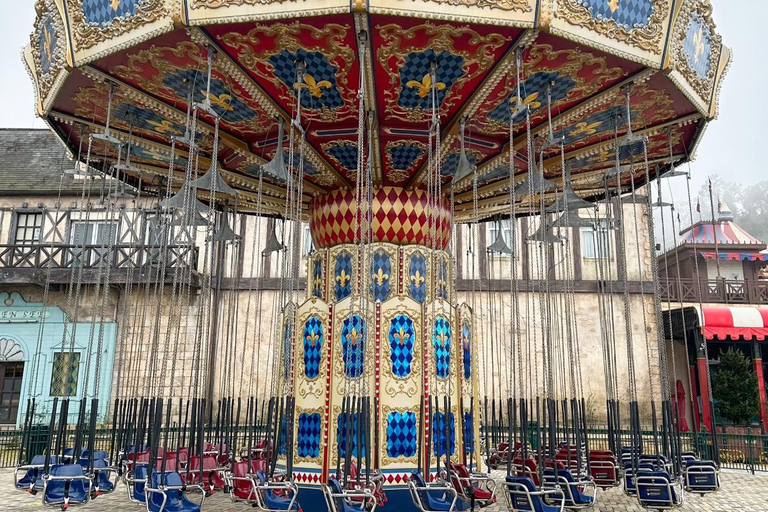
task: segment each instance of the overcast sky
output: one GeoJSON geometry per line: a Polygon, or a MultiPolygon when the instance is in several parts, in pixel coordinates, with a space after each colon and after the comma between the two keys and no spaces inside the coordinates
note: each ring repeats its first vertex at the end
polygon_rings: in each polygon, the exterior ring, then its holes
{"type": "MultiPolygon", "coordinates": [[[[712,0],[714,7],[714,17],[724,41],[734,52],[733,62],[722,89],[719,118],[710,124],[692,165],[693,186],[696,191],[711,173],[748,184],[767,179],[764,149],[768,146],[768,134],[763,121],[768,113],[764,88],[768,81],[768,50],[761,42],[768,16],[768,0],[712,0]]],[[[32,86],[20,58],[21,49],[28,41],[34,19],[33,0],[4,1],[3,13],[0,17],[0,96],[0,127],[44,127],[44,123],[35,117],[34,111],[32,86]]],[[[671,183],[676,195],[684,189],[684,178],[677,178],[671,183]]]]}

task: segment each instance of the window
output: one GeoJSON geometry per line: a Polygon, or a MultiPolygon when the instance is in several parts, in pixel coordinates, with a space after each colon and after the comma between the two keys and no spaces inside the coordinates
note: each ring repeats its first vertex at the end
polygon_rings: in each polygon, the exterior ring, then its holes
{"type": "Polygon", "coordinates": [[[76,396],[78,383],[80,359],[81,355],[79,352],[58,352],[54,353],[50,392],[50,396],[76,396]]]}
{"type": "MultiPolygon", "coordinates": [[[[516,256],[516,249],[514,228],[514,224],[508,219],[504,219],[498,222],[491,222],[488,224],[489,228],[488,245],[490,246],[495,243],[496,239],[497,239],[499,227],[501,228],[502,236],[504,242],[512,251],[512,256],[516,256]]],[[[492,256],[508,256],[510,255],[496,252],[492,256]]]]}
{"type": "Polygon", "coordinates": [[[612,227],[610,221],[602,219],[598,221],[597,228],[582,228],[581,232],[582,240],[582,256],[585,258],[595,259],[600,258],[611,258],[612,254],[611,239],[611,231],[612,227]]]}
{"type": "Polygon", "coordinates": [[[100,256],[107,254],[110,246],[115,244],[117,240],[118,223],[111,221],[73,221],[71,227],[70,235],[74,260],[74,264],[79,265],[83,260],[86,266],[98,265],[100,256]],[[84,251],[82,245],[86,246],[84,251]]]}
{"type": "Polygon", "coordinates": [[[302,251],[303,256],[307,256],[311,254],[314,249],[313,243],[309,226],[305,224],[303,231],[303,243],[302,241],[303,253],[302,251]]]}
{"type": "Polygon", "coordinates": [[[41,231],[43,216],[41,212],[35,213],[18,213],[16,220],[15,243],[22,245],[30,245],[39,243],[41,238],[41,231]]]}
{"type": "Polygon", "coordinates": [[[0,362],[0,424],[6,423],[16,423],[20,400],[24,366],[24,362],[0,362]]]}

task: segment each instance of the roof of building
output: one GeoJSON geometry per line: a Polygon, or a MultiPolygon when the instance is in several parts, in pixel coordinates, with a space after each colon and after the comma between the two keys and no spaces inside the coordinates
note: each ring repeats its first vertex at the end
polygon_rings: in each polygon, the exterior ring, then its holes
{"type": "Polygon", "coordinates": [[[754,246],[754,250],[758,252],[766,248],[766,243],[757,239],[742,228],[734,220],[734,215],[726,203],[719,203],[719,215],[717,221],[702,221],[695,224],[682,233],[681,245],[685,244],[710,245],[718,244],[722,252],[727,252],[730,246],[754,246]]]}
{"type": "Polygon", "coordinates": [[[0,195],[55,195],[59,193],[59,184],[61,179],[61,192],[63,196],[79,195],[83,188],[83,180],[77,179],[71,174],[62,174],[62,170],[74,167],[74,160],[70,157],[66,148],[50,129],[0,128],[0,195]]]}

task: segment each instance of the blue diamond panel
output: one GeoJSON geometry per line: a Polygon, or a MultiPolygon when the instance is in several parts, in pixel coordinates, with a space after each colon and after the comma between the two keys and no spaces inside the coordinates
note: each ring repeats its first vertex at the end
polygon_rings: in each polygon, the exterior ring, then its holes
{"type": "Polygon", "coordinates": [[[292,364],[292,348],[293,344],[292,340],[293,336],[291,324],[290,323],[286,323],[284,331],[283,354],[283,367],[284,379],[288,380],[292,364]]]}
{"type": "Polygon", "coordinates": [[[470,454],[473,452],[474,436],[474,431],[472,419],[472,414],[469,412],[464,412],[463,436],[464,444],[464,448],[465,454],[470,454]]]}
{"type": "Polygon", "coordinates": [[[471,331],[468,322],[462,322],[462,338],[463,360],[463,364],[464,378],[468,381],[471,377],[471,331]]]}
{"type": "Polygon", "coordinates": [[[400,70],[401,89],[397,104],[406,109],[426,109],[431,108],[430,97],[430,71],[432,62],[437,62],[436,74],[437,102],[438,106],[441,106],[447,93],[455,82],[464,75],[463,67],[464,63],[463,57],[453,54],[446,50],[436,54],[432,49],[422,52],[414,52],[407,55],[400,70]]]}
{"type": "MultiPolygon", "coordinates": [[[[212,109],[227,122],[234,123],[247,122],[258,117],[257,113],[231,93],[228,87],[219,78],[211,78],[210,96],[212,109]]],[[[203,102],[205,98],[207,85],[205,76],[197,70],[179,70],[166,74],[162,81],[165,86],[175,91],[180,98],[188,98],[191,84],[192,84],[194,101],[203,102]]]]}
{"type": "Polygon", "coordinates": [[[351,436],[348,443],[347,438],[347,427],[350,426],[347,421],[347,413],[342,413],[338,415],[337,426],[337,439],[340,449],[340,456],[345,458],[347,447],[349,444],[351,456],[358,458],[364,457],[366,450],[366,442],[364,437],[361,452],[363,453],[358,453],[357,434],[359,425],[358,423],[359,415],[356,413],[354,414],[351,427],[352,427],[351,436]]]}
{"type": "Polygon", "coordinates": [[[504,166],[498,166],[493,169],[489,172],[481,176],[478,176],[478,185],[484,185],[489,183],[494,180],[504,177],[509,178],[509,168],[504,166]]]}
{"type": "Polygon", "coordinates": [[[325,55],[320,52],[300,49],[293,53],[283,50],[269,59],[274,68],[274,73],[294,94],[298,94],[296,62],[303,61],[305,65],[305,74],[302,86],[301,101],[302,107],[312,109],[318,109],[322,108],[335,109],[342,107],[344,103],[338,90],[336,81],[337,67],[331,63],[325,55]]]}
{"type": "Polygon", "coordinates": [[[304,363],[304,368],[306,377],[312,379],[316,378],[319,374],[320,364],[322,353],[323,338],[322,323],[320,319],[313,316],[308,319],[305,323],[303,333],[304,363]]]}
{"type": "Polygon", "coordinates": [[[358,152],[356,143],[350,142],[335,142],[324,151],[344,168],[349,171],[355,171],[357,167],[358,152]]]}
{"type": "MultiPolygon", "coordinates": [[[[445,416],[442,412],[437,412],[432,415],[433,423],[433,454],[438,457],[445,455],[446,440],[445,423],[445,416]]],[[[453,412],[449,413],[449,431],[450,439],[449,443],[450,451],[450,455],[455,455],[455,420],[453,412]]]]}
{"type": "Polygon", "coordinates": [[[407,170],[414,166],[417,162],[427,152],[421,147],[407,142],[405,143],[401,143],[387,147],[386,151],[391,163],[392,168],[396,170],[407,170]]]}
{"type": "Polygon", "coordinates": [[[396,316],[391,320],[389,332],[389,340],[391,351],[391,357],[392,371],[395,376],[400,378],[407,377],[411,372],[411,367],[413,360],[413,349],[415,338],[415,334],[412,319],[406,315],[402,314],[396,316]]]}
{"type": "Polygon", "coordinates": [[[410,297],[419,303],[423,303],[426,298],[427,289],[426,282],[426,258],[421,252],[415,252],[410,257],[408,281],[408,290],[410,297]]]}
{"type": "MultiPolygon", "coordinates": [[[[316,167],[305,157],[303,160],[303,170],[304,174],[309,175],[316,175],[318,172],[316,167]]],[[[288,149],[284,149],[283,153],[286,166],[290,165],[290,153],[288,149]]],[[[297,170],[299,169],[300,160],[297,152],[294,155],[293,167],[297,170]]]]}
{"type": "Polygon", "coordinates": [[[411,457],[416,455],[418,431],[416,416],[414,412],[395,412],[388,413],[387,420],[386,440],[387,444],[387,455],[390,457],[411,457]]]}
{"type": "MultiPolygon", "coordinates": [[[[449,154],[445,159],[443,166],[441,168],[441,174],[444,176],[452,176],[456,171],[460,158],[460,152],[457,151],[449,154]]],[[[475,154],[471,153],[467,153],[467,158],[470,163],[474,165],[477,159],[475,154]]]]}
{"type": "Polygon", "coordinates": [[[442,259],[439,264],[438,273],[438,298],[448,300],[448,276],[447,263],[445,259],[442,259]]]}
{"type": "Polygon", "coordinates": [[[372,276],[371,289],[372,296],[375,301],[384,301],[389,298],[391,290],[391,282],[390,278],[392,272],[391,257],[386,251],[376,251],[373,255],[371,267],[372,276]]]}
{"type": "Polygon", "coordinates": [[[699,13],[695,12],[692,16],[686,28],[686,36],[683,43],[683,49],[686,55],[689,66],[694,70],[699,77],[706,78],[710,70],[710,61],[709,59],[712,48],[710,30],[699,13]]]}
{"type": "Polygon", "coordinates": [[[298,420],[297,455],[301,457],[317,458],[319,455],[319,451],[321,439],[321,417],[319,413],[300,413],[298,420]]]}
{"type": "Polygon", "coordinates": [[[136,14],[137,7],[141,4],[143,0],[83,0],[82,5],[83,14],[86,22],[98,25],[104,27],[116,18],[124,16],[131,16],[136,14]]]}
{"type": "Polygon", "coordinates": [[[334,291],[336,300],[340,301],[350,295],[352,286],[351,287],[352,271],[352,258],[349,252],[343,251],[337,255],[336,259],[334,275],[334,291]]]}
{"type": "MultiPolygon", "coordinates": [[[[522,99],[518,99],[516,89],[496,107],[488,113],[487,117],[491,120],[506,124],[510,123],[511,113],[517,109],[518,102],[522,101],[522,105],[528,105],[532,113],[546,107],[547,99],[547,87],[551,85],[551,97],[553,103],[565,98],[570,90],[576,85],[571,76],[562,76],[555,72],[540,72],[532,75],[521,84],[521,91],[522,99]]],[[[524,110],[513,121],[517,123],[526,119],[524,110]]]]}
{"type": "Polygon", "coordinates": [[[287,415],[283,413],[281,417],[280,424],[280,441],[278,445],[278,453],[281,455],[286,455],[287,451],[286,449],[287,443],[287,415]]]}
{"type": "Polygon", "coordinates": [[[165,119],[152,110],[146,109],[125,103],[120,103],[114,107],[113,114],[116,119],[121,119],[126,123],[130,124],[132,122],[134,127],[162,134],[173,135],[183,135],[185,130],[183,126],[171,122],[165,119]]]}
{"type": "Polygon", "coordinates": [[[637,26],[647,26],[653,9],[653,0],[584,0],[583,3],[588,9],[593,18],[600,19],[611,19],[620,25],[630,28],[637,26]]]}
{"type": "Polygon", "coordinates": [[[344,320],[342,330],[342,346],[344,365],[344,372],[347,377],[354,378],[360,377],[364,370],[364,362],[366,335],[366,328],[365,321],[358,315],[353,315],[344,320]]]}
{"type": "Polygon", "coordinates": [[[438,378],[448,378],[450,370],[451,348],[451,329],[449,321],[444,318],[440,317],[435,320],[433,335],[433,342],[435,357],[435,362],[436,366],[435,370],[438,378]]]}
{"type": "Polygon", "coordinates": [[[314,261],[313,267],[312,280],[312,292],[313,296],[317,297],[322,299],[323,272],[323,263],[322,259],[318,258],[314,261]]]}
{"type": "Polygon", "coordinates": [[[40,64],[41,70],[44,75],[48,74],[50,70],[57,43],[53,22],[51,16],[46,16],[41,25],[41,29],[38,38],[38,50],[40,57],[40,64]]]}

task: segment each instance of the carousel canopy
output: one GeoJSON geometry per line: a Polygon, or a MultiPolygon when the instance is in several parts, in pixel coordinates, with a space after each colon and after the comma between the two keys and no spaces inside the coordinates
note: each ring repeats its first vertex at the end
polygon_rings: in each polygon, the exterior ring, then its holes
{"type": "MultiPolygon", "coordinates": [[[[724,246],[753,246],[751,253],[758,253],[766,248],[766,244],[748,233],[735,222],[733,214],[727,205],[721,203],[719,210],[719,217],[717,221],[700,221],[682,232],[681,244],[695,244],[699,246],[712,246],[716,244],[724,246]]],[[[723,259],[762,259],[761,255],[757,254],[741,253],[745,251],[729,251],[729,247],[724,247],[719,257],[723,259]]],[[[706,258],[711,252],[702,253],[706,258]]],[[[715,257],[713,252],[711,258],[715,257]]]]}
{"type": "Polygon", "coordinates": [[[676,337],[682,337],[682,328],[684,325],[688,329],[699,329],[706,340],[714,340],[739,339],[764,341],[768,336],[768,309],[754,307],[696,306],[682,309],[678,309],[665,312],[665,326],[672,325],[672,331],[676,337]]]}
{"type": "MultiPolygon", "coordinates": [[[[173,188],[181,187],[190,147],[179,142],[170,163],[171,138],[184,136],[190,103],[208,101],[212,112],[201,111],[198,125],[199,169],[206,169],[212,158],[215,115],[221,120],[216,159],[227,184],[239,192],[241,211],[255,211],[258,170],[282,148],[286,163],[302,169],[305,181],[301,199],[306,210],[312,198],[333,190],[354,188],[360,153],[359,132],[369,133],[374,186],[426,188],[430,154],[431,90],[435,94],[440,123],[438,167],[445,185],[451,184],[461,159],[461,125],[465,123],[464,154],[477,173],[479,206],[485,216],[509,211],[510,120],[516,179],[522,181],[529,163],[524,106],[529,108],[537,158],[542,158],[544,177],[562,183],[561,140],[577,194],[588,200],[605,194],[605,170],[619,164],[643,164],[642,142],[618,144],[627,133],[646,138],[650,177],[690,158],[708,122],[716,116],[718,91],[731,56],[716,32],[709,1],[633,0],[469,0],[457,2],[388,0],[300,2],[237,0],[37,0],[35,28],[23,55],[37,91],[37,110],[74,154],[86,154],[88,135],[103,132],[109,120],[112,136],[125,142],[132,131],[132,168],[123,173],[129,181],[142,181],[146,191],[165,189],[162,179],[171,164],[173,188]],[[288,127],[300,108],[300,129],[280,131],[279,119],[288,127]],[[364,113],[357,97],[363,83],[364,113]],[[559,141],[541,152],[546,139],[559,141]],[[208,78],[209,55],[213,70],[208,78]]],[[[261,212],[275,214],[284,212],[286,188],[279,178],[266,172],[261,212]]],[[[471,177],[467,173],[454,185],[456,221],[469,219],[474,209],[471,177]]],[[[91,163],[106,170],[118,155],[114,144],[94,139],[90,153],[91,163]]],[[[644,183],[645,165],[632,173],[620,173],[622,190],[629,190],[629,179],[644,183]]]]}

